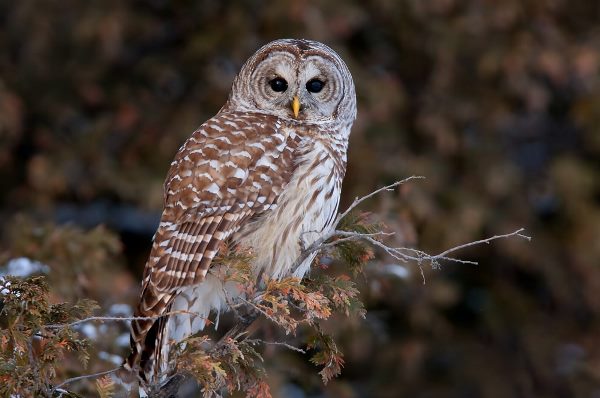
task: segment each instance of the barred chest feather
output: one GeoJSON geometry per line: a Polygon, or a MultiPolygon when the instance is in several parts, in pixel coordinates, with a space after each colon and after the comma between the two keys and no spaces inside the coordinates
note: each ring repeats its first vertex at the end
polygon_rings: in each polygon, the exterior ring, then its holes
{"type": "Polygon", "coordinates": [[[328,231],[334,219],[339,202],[342,176],[341,172],[322,143],[316,140],[307,151],[300,157],[297,168],[291,180],[279,198],[275,209],[241,230],[236,240],[244,246],[252,247],[256,256],[254,266],[256,274],[264,273],[271,278],[279,279],[291,275],[302,278],[309,268],[314,256],[308,258],[295,269],[291,269],[303,247],[307,247],[328,231]]]}
{"type": "MultiPolygon", "coordinates": [[[[296,149],[302,152],[297,159],[297,166],[291,179],[278,199],[276,206],[245,226],[234,236],[234,240],[243,246],[252,248],[255,256],[253,267],[256,275],[263,274],[276,279],[292,276],[302,278],[308,271],[315,255],[311,255],[296,268],[292,269],[303,248],[308,246],[328,232],[331,227],[338,208],[345,165],[331,153],[332,148],[328,148],[320,140],[310,140],[296,149]]],[[[209,271],[204,281],[197,285],[185,288],[176,297],[171,307],[172,311],[183,310],[198,314],[197,316],[179,315],[169,318],[168,339],[178,341],[203,329],[206,321],[212,310],[218,313],[227,310],[227,299],[235,298],[239,294],[239,290],[232,281],[224,286],[221,280],[209,271]]],[[[345,162],[345,148],[340,148],[342,153],[341,161],[345,162]]]]}

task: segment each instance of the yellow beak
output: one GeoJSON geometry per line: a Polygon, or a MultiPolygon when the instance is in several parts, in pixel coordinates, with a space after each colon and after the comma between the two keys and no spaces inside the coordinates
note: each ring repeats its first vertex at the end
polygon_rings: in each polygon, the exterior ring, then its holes
{"type": "Polygon", "coordinates": [[[292,110],[295,118],[298,118],[299,113],[300,109],[300,102],[298,96],[294,96],[294,97],[291,104],[292,110]]]}

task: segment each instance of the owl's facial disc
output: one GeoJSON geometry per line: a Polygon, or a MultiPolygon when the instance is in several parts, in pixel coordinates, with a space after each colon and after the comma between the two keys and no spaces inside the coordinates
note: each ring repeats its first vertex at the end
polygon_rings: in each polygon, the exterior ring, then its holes
{"type": "Polygon", "coordinates": [[[283,50],[271,52],[259,61],[249,79],[253,96],[254,105],[259,109],[286,119],[294,119],[312,122],[319,122],[333,119],[338,104],[342,98],[343,88],[343,79],[338,67],[332,59],[325,55],[319,53],[303,54],[283,50]]]}
{"type": "Polygon", "coordinates": [[[353,82],[346,65],[333,50],[320,43],[304,40],[285,39],[270,43],[258,50],[246,63],[235,80],[228,106],[238,110],[262,112],[276,116],[283,119],[317,123],[336,122],[340,120],[354,120],[356,113],[356,102],[353,82]]]}

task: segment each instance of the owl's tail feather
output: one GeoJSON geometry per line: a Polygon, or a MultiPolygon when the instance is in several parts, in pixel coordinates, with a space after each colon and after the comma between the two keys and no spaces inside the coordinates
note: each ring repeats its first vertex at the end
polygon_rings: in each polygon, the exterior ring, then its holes
{"type": "Polygon", "coordinates": [[[131,322],[131,331],[130,338],[131,352],[123,364],[123,370],[129,374],[128,379],[136,378],[141,386],[159,384],[164,368],[161,364],[168,358],[161,358],[163,336],[168,319],[168,315],[156,318],[156,314],[165,314],[169,312],[172,295],[166,293],[156,294],[151,286],[145,285],[142,292],[142,298],[134,314],[135,318],[149,318],[145,319],[136,319],[131,322]]]}

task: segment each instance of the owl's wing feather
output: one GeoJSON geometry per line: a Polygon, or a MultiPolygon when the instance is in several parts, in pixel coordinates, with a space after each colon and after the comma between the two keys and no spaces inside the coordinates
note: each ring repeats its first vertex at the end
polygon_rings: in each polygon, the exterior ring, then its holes
{"type": "MultiPolygon", "coordinates": [[[[296,165],[294,158],[295,138],[279,130],[279,124],[273,116],[247,113],[243,114],[221,113],[208,121],[198,129],[179,151],[172,164],[165,183],[165,206],[144,273],[141,299],[135,316],[144,317],[161,315],[165,313],[174,297],[181,288],[199,283],[203,280],[222,242],[230,237],[243,226],[245,221],[276,206],[277,198],[289,181],[296,165]]],[[[154,322],[150,320],[139,320],[132,323],[132,344],[134,352],[127,362],[133,365],[138,354],[155,348],[143,343],[154,322]]]]}
{"type": "Polygon", "coordinates": [[[286,141],[286,136],[277,131],[275,123],[257,123],[256,118],[273,118],[265,115],[250,114],[245,117],[237,116],[233,121],[219,115],[203,125],[181,149],[172,165],[165,187],[165,208],[149,261],[146,281],[161,292],[174,291],[181,287],[197,283],[203,279],[213,258],[217,253],[219,244],[239,229],[242,222],[250,217],[268,210],[274,205],[279,194],[287,183],[295,166],[292,157],[293,153],[286,141]],[[228,127],[230,134],[225,135],[223,130],[228,127]]]}

